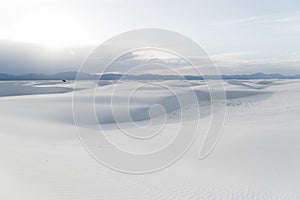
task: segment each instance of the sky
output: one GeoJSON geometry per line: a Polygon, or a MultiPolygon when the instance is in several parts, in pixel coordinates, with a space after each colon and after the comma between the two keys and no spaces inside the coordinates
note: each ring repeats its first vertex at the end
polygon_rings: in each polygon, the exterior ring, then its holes
{"type": "Polygon", "coordinates": [[[164,0],[25,0],[0,0],[0,73],[20,74],[25,73],[53,73],[63,71],[76,71],[82,61],[92,49],[114,36],[127,31],[142,28],[161,28],[175,31],[185,35],[199,44],[207,53],[223,74],[248,74],[257,72],[290,74],[300,74],[300,0],[246,0],[190,0],[182,1],[174,0],[170,1],[164,0]]]}

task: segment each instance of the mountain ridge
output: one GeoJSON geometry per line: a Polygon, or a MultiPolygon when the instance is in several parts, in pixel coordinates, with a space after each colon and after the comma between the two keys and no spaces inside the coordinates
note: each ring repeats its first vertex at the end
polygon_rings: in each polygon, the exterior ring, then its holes
{"type": "MultiPolygon", "coordinates": [[[[82,72],[78,73],[75,71],[71,71],[67,72],[61,72],[53,74],[29,73],[27,74],[15,75],[3,73],[0,73],[0,81],[21,80],[75,80],[76,78],[80,80],[98,80],[100,77],[100,75],[91,74],[82,72]]],[[[180,80],[184,79],[191,80],[216,79],[220,79],[220,76],[210,75],[199,76],[187,75],[183,76],[171,75],[144,74],[138,75],[129,75],[110,73],[101,75],[101,80],[117,80],[121,79],[128,80],[180,80]]],[[[221,75],[222,79],[299,79],[300,75],[290,75],[290,76],[279,74],[267,74],[260,72],[252,74],[230,75],[221,75]]]]}

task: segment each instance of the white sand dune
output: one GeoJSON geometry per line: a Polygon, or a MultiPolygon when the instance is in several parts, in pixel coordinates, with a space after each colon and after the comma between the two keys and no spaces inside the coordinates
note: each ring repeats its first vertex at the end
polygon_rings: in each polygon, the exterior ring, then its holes
{"type": "MultiPolygon", "coordinates": [[[[221,199],[244,200],[260,199],[267,200],[300,200],[300,144],[299,126],[300,122],[300,81],[296,80],[235,80],[224,82],[227,96],[227,115],[222,137],[212,154],[203,160],[197,159],[202,135],[180,160],[164,170],[149,174],[139,175],[132,175],[120,173],[103,166],[88,154],[79,141],[73,121],[72,106],[72,83],[63,84],[57,81],[11,82],[0,82],[0,88],[0,149],[0,199],[11,200],[27,199],[48,200],[79,199],[83,200],[106,199],[156,199],[192,199],[217,200],[221,199]]],[[[192,104],[187,97],[184,105],[179,105],[171,94],[154,85],[143,88],[131,101],[132,105],[128,114],[126,105],[128,93],[135,85],[135,81],[123,81],[114,96],[116,104],[115,111],[119,122],[125,125],[132,120],[140,124],[153,120],[150,131],[156,129],[161,119],[166,116],[168,135],[160,136],[150,146],[143,142],[134,142],[127,138],[117,129],[110,105],[114,82],[107,82],[96,90],[95,102],[98,120],[116,144],[133,151],[137,149],[146,151],[158,148],[173,137],[172,133],[178,126],[179,117],[183,119],[183,126],[189,126],[198,116],[194,115],[195,105],[201,108],[200,124],[206,124],[211,114],[208,103],[209,96],[202,81],[194,81],[191,89],[177,81],[170,81],[166,84],[170,84],[183,99],[195,91],[199,104],[192,104]],[[149,114],[149,107],[160,104],[166,110],[155,109],[149,114]]],[[[82,90],[77,91],[84,123],[90,126],[90,131],[96,131],[95,120],[84,111],[89,101],[86,96],[92,83],[83,81],[82,90]]],[[[218,109],[212,113],[218,115],[218,109]]]]}
{"type": "Polygon", "coordinates": [[[36,94],[51,94],[62,93],[71,92],[72,90],[69,85],[66,84],[66,87],[59,82],[50,81],[46,82],[39,83],[24,81],[0,81],[0,97],[11,96],[31,95],[36,94]],[[49,86],[47,87],[37,87],[39,86],[49,86]]]}

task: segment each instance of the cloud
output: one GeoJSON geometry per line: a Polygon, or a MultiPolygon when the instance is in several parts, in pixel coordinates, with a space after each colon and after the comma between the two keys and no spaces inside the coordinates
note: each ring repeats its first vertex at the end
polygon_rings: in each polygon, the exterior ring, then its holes
{"type": "Polygon", "coordinates": [[[87,54],[89,52],[89,48],[72,48],[52,49],[44,47],[39,45],[27,43],[23,43],[10,41],[0,40],[0,73],[20,74],[25,73],[53,73],[65,71],[76,71],[78,68],[82,60],[87,54]]]}
{"type": "Polygon", "coordinates": [[[235,19],[226,20],[213,23],[215,25],[234,25],[253,24],[266,24],[279,23],[296,22],[300,22],[300,12],[293,12],[295,13],[275,14],[263,15],[257,16],[253,16],[245,18],[235,19]]]}
{"type": "MultiPolygon", "coordinates": [[[[53,73],[67,71],[77,71],[82,61],[88,54],[91,49],[90,47],[54,49],[50,49],[38,45],[8,41],[0,41],[0,73],[20,74],[27,73],[53,73]]],[[[271,56],[273,57],[263,56],[259,51],[237,51],[209,55],[213,62],[217,65],[223,74],[238,74],[262,72],[271,73],[294,74],[300,74],[300,54],[296,52],[279,56],[271,56]]],[[[137,66],[141,66],[134,71],[137,74],[143,74],[147,73],[158,74],[175,74],[174,70],[182,74],[195,74],[194,68],[191,65],[181,58],[166,52],[147,50],[149,51],[140,51],[127,53],[118,58],[115,62],[112,63],[111,68],[106,72],[113,73],[122,73],[127,72],[137,66]]],[[[202,59],[200,56],[196,58],[192,57],[191,60],[195,60],[200,62],[194,64],[201,67],[200,71],[204,74],[211,74],[210,70],[211,62],[204,54],[202,59]]],[[[97,62],[98,64],[102,62],[97,62]]]]}
{"type": "MultiPolygon", "coordinates": [[[[210,55],[210,57],[213,62],[208,62],[207,57],[202,62],[194,63],[203,74],[210,74],[214,73],[211,69],[213,63],[217,66],[222,73],[227,74],[245,74],[261,72],[270,73],[280,73],[288,75],[296,74],[300,74],[300,54],[295,53],[284,55],[281,57],[264,57],[259,51],[240,51],[238,52],[229,52],[210,55]]],[[[175,74],[171,71],[174,69],[177,73],[191,75],[195,74],[194,67],[180,58],[172,55],[162,54],[158,55],[157,52],[148,53],[141,51],[143,52],[132,52],[121,56],[111,67],[106,73],[116,72],[125,73],[133,69],[134,69],[135,74],[143,74],[147,73],[158,74],[175,74]]],[[[200,61],[202,59],[195,59],[200,61]]]]}
{"type": "Polygon", "coordinates": [[[293,74],[300,74],[300,54],[296,53],[292,53],[288,55],[284,55],[284,57],[264,57],[258,52],[231,52],[229,53],[225,53],[215,54],[211,56],[211,58],[217,66],[221,68],[221,71],[231,74],[238,73],[236,74],[245,73],[250,73],[261,72],[272,73],[293,74]]]}
{"type": "Polygon", "coordinates": [[[230,53],[226,53],[216,54],[211,56],[212,60],[218,65],[231,67],[249,65],[267,65],[271,66],[273,65],[292,66],[299,66],[300,68],[300,55],[296,54],[292,54],[283,58],[260,58],[260,56],[255,52],[232,52],[230,53]]]}
{"type": "Polygon", "coordinates": [[[245,18],[235,19],[225,20],[212,23],[213,26],[242,26],[246,25],[257,26],[262,26],[276,28],[283,30],[295,31],[299,31],[300,30],[299,26],[300,20],[300,12],[295,12],[291,13],[278,13],[266,15],[254,16],[249,17],[245,18]]]}

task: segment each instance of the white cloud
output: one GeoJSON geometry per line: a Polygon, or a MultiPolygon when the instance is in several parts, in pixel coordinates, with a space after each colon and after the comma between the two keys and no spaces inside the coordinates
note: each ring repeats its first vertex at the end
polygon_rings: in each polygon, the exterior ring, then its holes
{"type": "Polygon", "coordinates": [[[284,13],[286,14],[279,13],[266,15],[247,17],[249,18],[234,19],[230,20],[226,20],[219,22],[215,23],[220,25],[222,24],[227,25],[248,24],[246,23],[259,24],[268,24],[273,23],[292,22],[299,22],[300,20],[300,12],[295,12],[293,13],[284,13]]]}
{"type": "Polygon", "coordinates": [[[266,15],[255,16],[247,17],[248,18],[233,19],[215,22],[211,24],[214,26],[241,26],[245,25],[260,26],[270,27],[287,30],[292,31],[299,31],[300,16],[300,12],[295,12],[291,13],[278,13],[266,15]]]}
{"type": "Polygon", "coordinates": [[[211,58],[218,67],[220,67],[222,72],[226,72],[228,74],[254,73],[257,72],[276,73],[291,74],[300,74],[300,54],[296,53],[292,53],[287,55],[283,55],[282,57],[264,57],[258,52],[232,52],[228,53],[223,53],[212,55],[211,58]]]}

